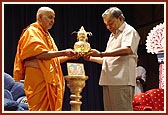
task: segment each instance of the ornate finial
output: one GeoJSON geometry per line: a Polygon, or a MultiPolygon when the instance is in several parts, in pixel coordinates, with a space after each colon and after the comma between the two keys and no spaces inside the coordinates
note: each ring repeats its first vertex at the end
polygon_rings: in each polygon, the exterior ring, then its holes
{"type": "Polygon", "coordinates": [[[83,26],[82,25],[79,31],[83,31],[86,32],[83,26]]]}
{"type": "Polygon", "coordinates": [[[85,30],[83,26],[81,26],[81,27],[77,33],[77,39],[78,41],[82,41],[86,42],[88,40],[87,36],[87,32],[85,30]]]}

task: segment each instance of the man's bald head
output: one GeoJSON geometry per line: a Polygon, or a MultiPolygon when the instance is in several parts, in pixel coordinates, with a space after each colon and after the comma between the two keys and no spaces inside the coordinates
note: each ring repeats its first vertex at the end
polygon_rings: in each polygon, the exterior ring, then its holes
{"type": "Polygon", "coordinates": [[[48,12],[53,12],[54,14],[54,10],[48,7],[40,7],[37,12],[36,17],[38,20],[39,14],[44,14],[44,15],[48,12]]]}
{"type": "Polygon", "coordinates": [[[37,22],[42,26],[45,31],[47,31],[52,28],[52,27],[54,23],[55,14],[54,10],[48,7],[40,7],[37,12],[36,17],[37,22]]]}

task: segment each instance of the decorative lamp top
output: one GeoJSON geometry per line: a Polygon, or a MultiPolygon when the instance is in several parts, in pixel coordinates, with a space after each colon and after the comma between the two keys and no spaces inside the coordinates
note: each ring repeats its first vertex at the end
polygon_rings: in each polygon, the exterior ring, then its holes
{"type": "Polygon", "coordinates": [[[72,32],[72,34],[75,33],[77,33],[77,40],[80,41],[87,42],[88,39],[87,34],[89,34],[89,36],[92,36],[92,33],[90,32],[86,32],[83,26],[82,25],[78,32],[74,31],[75,32],[72,32]]]}

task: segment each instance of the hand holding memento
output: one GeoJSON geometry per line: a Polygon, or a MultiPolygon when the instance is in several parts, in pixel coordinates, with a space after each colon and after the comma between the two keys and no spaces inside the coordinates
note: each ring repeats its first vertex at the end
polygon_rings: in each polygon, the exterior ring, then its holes
{"type": "Polygon", "coordinates": [[[65,51],[65,55],[69,57],[71,57],[77,55],[77,51],[76,53],[73,49],[65,49],[67,50],[63,50],[65,51]]]}
{"type": "Polygon", "coordinates": [[[85,56],[91,56],[96,57],[100,57],[100,52],[99,51],[95,49],[91,49],[85,56]]]}

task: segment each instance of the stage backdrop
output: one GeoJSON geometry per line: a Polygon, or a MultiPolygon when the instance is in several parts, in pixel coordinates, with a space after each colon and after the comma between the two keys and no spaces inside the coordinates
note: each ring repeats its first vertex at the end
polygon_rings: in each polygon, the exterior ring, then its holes
{"type": "MultiPolygon", "coordinates": [[[[106,28],[104,24],[101,16],[104,11],[111,6],[115,6],[120,8],[123,12],[126,18],[127,23],[128,23],[137,29],[141,37],[141,41],[139,45],[138,53],[141,58],[141,64],[146,68],[148,76],[147,80],[146,89],[149,89],[158,87],[158,65],[156,55],[152,54],[147,54],[145,47],[145,42],[147,34],[153,26],[163,21],[164,13],[164,5],[162,4],[115,4],[111,3],[111,4],[102,3],[82,4],[76,3],[78,4],[62,4],[55,3],[49,4],[50,3],[42,4],[24,4],[26,3],[18,4],[13,3],[11,4],[4,4],[4,39],[4,63],[4,71],[12,75],[13,71],[13,66],[17,45],[20,35],[23,29],[31,23],[35,22],[36,18],[36,12],[40,6],[48,6],[55,10],[56,15],[55,19],[55,23],[53,27],[50,32],[60,50],[69,48],[73,48],[73,46],[76,41],[76,34],[70,35],[74,31],[78,31],[81,26],[84,26],[85,30],[89,32],[92,32],[93,36],[89,37],[88,35],[88,41],[92,48],[96,48],[100,51],[104,51],[107,43],[110,32],[106,28]]],[[[102,87],[98,85],[101,68],[101,65],[95,63],[87,62],[81,58],[77,60],[71,60],[67,62],[78,62],[84,64],[85,72],[89,78],[86,82],[86,85],[82,93],[81,92],[82,97],[81,101],[83,102],[81,106],[81,111],[104,111],[103,106],[102,87]]],[[[66,86],[63,108],[64,111],[70,111],[69,98],[70,94],[69,90],[66,86]]],[[[63,71],[64,75],[67,75],[67,71],[66,62],[61,64],[63,71]]]]}

